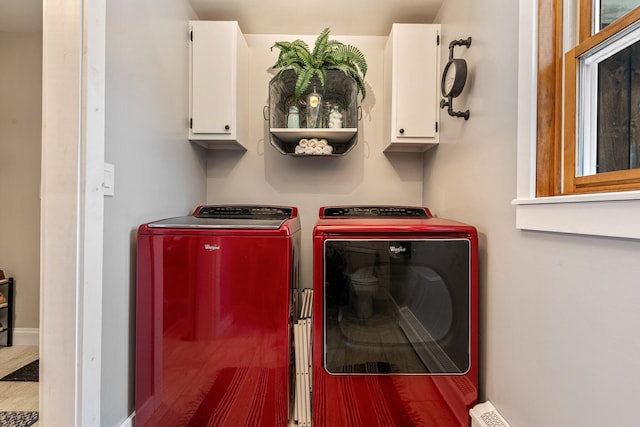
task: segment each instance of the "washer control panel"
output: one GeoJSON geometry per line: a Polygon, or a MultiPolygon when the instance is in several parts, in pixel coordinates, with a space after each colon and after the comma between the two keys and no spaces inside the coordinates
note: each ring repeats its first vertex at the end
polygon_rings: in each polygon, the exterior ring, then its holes
{"type": "Polygon", "coordinates": [[[378,217],[409,218],[429,218],[431,216],[427,208],[419,207],[397,206],[338,206],[334,207],[325,207],[320,209],[320,218],[355,218],[378,217]]]}
{"type": "Polygon", "coordinates": [[[204,206],[198,207],[193,215],[198,218],[227,218],[250,219],[285,219],[293,217],[293,209],[291,208],[276,206],[264,206],[242,205],[220,206],[204,206]]]}

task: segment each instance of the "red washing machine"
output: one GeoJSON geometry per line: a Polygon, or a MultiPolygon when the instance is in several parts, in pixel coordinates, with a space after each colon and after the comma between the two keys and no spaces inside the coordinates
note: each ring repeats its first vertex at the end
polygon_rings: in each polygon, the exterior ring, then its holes
{"type": "Polygon", "coordinates": [[[165,219],[140,226],[137,239],[135,426],[287,426],[290,400],[292,336],[292,308],[299,285],[300,224],[296,208],[275,206],[233,206],[199,206],[192,216],[165,219]]]}
{"type": "Polygon", "coordinates": [[[313,234],[314,282],[312,411],[314,427],[393,426],[458,427],[471,425],[468,410],[477,402],[478,376],[478,277],[477,232],[473,226],[432,217],[428,209],[420,207],[380,206],[322,207],[313,234]]]}

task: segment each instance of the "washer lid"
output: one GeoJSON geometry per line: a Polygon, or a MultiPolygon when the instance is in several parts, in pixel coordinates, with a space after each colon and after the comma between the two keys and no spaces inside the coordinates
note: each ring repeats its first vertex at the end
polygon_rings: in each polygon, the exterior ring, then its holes
{"type": "Polygon", "coordinates": [[[251,219],[229,218],[216,218],[210,219],[191,216],[184,216],[157,221],[147,224],[151,228],[168,228],[221,229],[268,229],[272,230],[279,229],[287,219],[251,219]]]}
{"type": "Polygon", "coordinates": [[[176,217],[153,222],[147,225],[151,228],[196,228],[219,229],[279,229],[284,223],[288,219],[292,217],[294,213],[292,208],[275,206],[265,206],[234,205],[230,206],[204,206],[198,207],[192,216],[176,217]]]}

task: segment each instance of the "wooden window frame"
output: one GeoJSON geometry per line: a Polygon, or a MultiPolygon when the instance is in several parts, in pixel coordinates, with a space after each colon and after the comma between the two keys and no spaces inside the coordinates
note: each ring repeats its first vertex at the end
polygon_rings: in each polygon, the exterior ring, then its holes
{"type": "Polygon", "coordinates": [[[634,10],[596,34],[592,36],[592,0],[578,0],[578,45],[563,56],[563,0],[538,0],[538,68],[536,174],[536,197],[605,192],[640,190],[640,169],[631,169],[577,177],[575,169],[576,161],[576,130],[577,86],[578,59],[582,54],[633,23],[640,18],[640,6],[634,10]]]}

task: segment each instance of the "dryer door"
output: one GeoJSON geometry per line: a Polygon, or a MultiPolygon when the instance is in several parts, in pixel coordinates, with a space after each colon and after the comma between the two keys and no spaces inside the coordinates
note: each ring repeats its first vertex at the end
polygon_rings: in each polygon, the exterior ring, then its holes
{"type": "Polygon", "coordinates": [[[325,240],[324,255],[324,330],[324,366],[329,373],[338,374],[371,373],[388,374],[462,374],[470,369],[470,241],[466,239],[325,240]]]}

